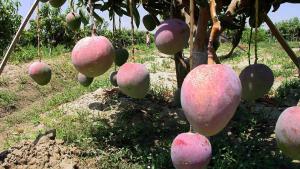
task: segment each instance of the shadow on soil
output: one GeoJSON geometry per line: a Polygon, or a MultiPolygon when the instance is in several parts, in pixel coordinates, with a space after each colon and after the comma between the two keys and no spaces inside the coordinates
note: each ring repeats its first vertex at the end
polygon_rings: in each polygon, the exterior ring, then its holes
{"type": "Polygon", "coordinates": [[[94,130],[93,135],[94,141],[97,142],[100,149],[104,149],[108,147],[121,148],[129,150],[129,154],[133,155],[133,157],[128,157],[128,162],[139,163],[146,166],[153,166],[156,168],[172,168],[172,163],[170,158],[169,149],[170,144],[177,134],[184,131],[188,131],[189,127],[181,111],[175,108],[168,108],[166,102],[160,102],[160,104],[153,102],[152,96],[148,95],[146,99],[139,100],[127,98],[126,96],[119,94],[115,94],[111,100],[109,97],[105,104],[97,103],[92,103],[89,107],[93,109],[105,109],[105,107],[109,107],[109,102],[115,102],[114,98],[118,100],[119,105],[116,113],[111,116],[112,122],[102,121],[100,127],[94,130]],[[97,104],[98,108],[93,107],[97,104]]]}
{"type": "MultiPolygon", "coordinates": [[[[210,138],[213,149],[213,156],[208,169],[254,169],[258,168],[269,169],[293,169],[300,168],[299,164],[293,162],[281,153],[277,147],[274,132],[276,122],[281,112],[288,106],[292,106],[297,104],[299,100],[300,84],[299,80],[295,80],[283,84],[278,90],[275,98],[261,99],[254,104],[250,104],[245,102],[241,103],[234,117],[226,128],[216,136],[210,138]],[[289,104],[282,102],[286,100],[289,104]]],[[[178,108],[172,107],[168,107],[169,103],[165,102],[154,102],[155,98],[152,96],[142,100],[136,100],[128,98],[123,95],[115,93],[107,99],[106,103],[119,104],[117,111],[112,117],[112,122],[102,121],[98,128],[93,128],[93,136],[99,149],[107,149],[108,147],[123,148],[128,150],[124,160],[144,166],[151,166],[154,168],[168,169],[173,168],[170,156],[170,148],[172,141],[177,134],[189,131],[189,126],[184,117],[182,111],[178,108]]],[[[102,110],[109,106],[109,104],[104,105],[100,103],[92,103],[89,108],[93,109],[102,110]]]]}

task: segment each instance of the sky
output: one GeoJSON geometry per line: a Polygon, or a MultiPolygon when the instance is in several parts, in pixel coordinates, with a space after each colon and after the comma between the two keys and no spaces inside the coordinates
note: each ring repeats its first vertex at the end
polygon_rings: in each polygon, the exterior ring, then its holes
{"type": "MultiPolygon", "coordinates": [[[[299,17],[300,19],[300,4],[294,4],[284,3],[286,4],[282,4],[278,10],[274,13],[273,12],[269,12],[269,16],[272,20],[275,23],[283,20],[287,20],[294,17],[299,17]]],[[[34,0],[20,0],[22,6],[20,7],[19,12],[22,16],[25,16],[29,10],[31,6],[34,2],[34,0]]],[[[130,18],[126,16],[122,17],[122,27],[128,28],[132,27],[130,25],[130,18]]],[[[112,26],[112,21],[109,21],[108,12],[104,12],[100,14],[105,20],[109,22],[109,28],[113,27],[112,26]]],[[[139,10],[141,17],[141,18],[148,13],[141,7],[137,10],[139,10]]],[[[141,23],[139,29],[144,30],[145,30],[145,28],[141,21],[141,23]]],[[[66,9],[67,7],[67,2],[62,8],[62,9],[66,9]]],[[[118,17],[116,17],[116,18],[117,28],[118,26],[118,17]]]]}

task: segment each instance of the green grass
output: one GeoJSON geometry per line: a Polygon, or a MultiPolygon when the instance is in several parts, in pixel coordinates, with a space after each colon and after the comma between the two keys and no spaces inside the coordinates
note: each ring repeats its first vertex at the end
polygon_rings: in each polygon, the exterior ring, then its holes
{"type": "Polygon", "coordinates": [[[36,103],[39,105],[33,105],[28,108],[28,110],[23,111],[18,113],[18,112],[10,116],[6,116],[4,119],[7,124],[7,126],[11,126],[22,123],[29,122],[38,123],[40,119],[40,114],[44,112],[49,111],[64,103],[71,101],[88,92],[91,92],[101,87],[105,88],[109,86],[108,75],[106,74],[99,80],[95,80],[91,86],[87,88],[83,87],[78,84],[72,87],[72,85],[65,86],[65,90],[50,97],[43,100],[42,99],[42,103],[36,103]]]}
{"type": "MultiPolygon", "coordinates": [[[[278,43],[260,42],[258,44],[258,63],[262,63],[265,64],[270,67],[273,71],[275,77],[282,77],[287,79],[288,78],[295,76],[296,72],[296,67],[295,65],[286,53],[278,43]]],[[[229,58],[223,59],[225,58],[220,57],[221,62],[227,64],[233,65],[234,70],[235,68],[238,72],[241,70],[237,70],[237,66],[239,66],[242,61],[247,62],[248,62],[248,57],[247,52],[243,52],[238,49],[236,49],[233,55],[229,58]]],[[[230,44],[226,43],[223,43],[218,51],[219,55],[226,53],[230,50],[230,44]]],[[[255,63],[254,62],[254,46],[252,46],[251,51],[251,64],[255,63]]],[[[248,64],[244,65],[247,66],[248,64]]]]}
{"type": "Polygon", "coordinates": [[[0,93],[0,107],[8,106],[13,104],[17,99],[17,98],[14,92],[9,91],[5,90],[1,90],[0,93]]]}
{"type": "Polygon", "coordinates": [[[156,53],[154,53],[155,45],[153,44],[150,45],[150,47],[147,47],[147,45],[141,44],[140,45],[136,45],[136,49],[137,49],[135,56],[136,56],[135,60],[136,58],[135,62],[140,63],[150,62],[155,60],[154,56],[152,56],[156,53]]]}
{"type": "Polygon", "coordinates": [[[153,101],[162,102],[160,103],[169,102],[171,99],[172,97],[172,93],[175,91],[172,89],[170,89],[164,86],[157,84],[153,84],[150,89],[149,93],[149,97],[150,95],[151,97],[150,99],[153,101]]]}
{"type": "MultiPolygon", "coordinates": [[[[6,116],[0,120],[1,126],[0,130],[4,131],[17,126],[17,125],[29,123],[30,124],[36,125],[40,124],[41,116],[45,112],[56,109],[60,105],[67,102],[74,100],[84,94],[90,92],[94,91],[99,88],[106,88],[110,86],[108,75],[109,72],[95,79],[91,86],[87,87],[83,87],[76,81],[77,73],[70,61],[70,57],[67,57],[67,55],[59,56],[54,56],[55,60],[54,63],[50,62],[52,69],[52,78],[49,84],[45,86],[40,86],[34,83],[30,77],[26,76],[20,75],[16,85],[18,85],[16,91],[10,92],[0,93],[0,104],[7,105],[10,103],[15,103],[18,96],[18,91],[28,90],[29,84],[32,90],[37,90],[36,95],[39,95],[40,99],[30,98],[33,102],[29,105],[22,109],[18,110],[12,114],[6,116]]],[[[11,134],[6,140],[6,147],[9,145],[13,145],[18,139],[11,134]]],[[[47,58],[45,62],[49,62],[47,58]]]]}
{"type": "MultiPolygon", "coordinates": [[[[52,110],[56,110],[57,107],[62,104],[65,103],[69,102],[76,99],[77,98],[86,93],[91,92],[101,87],[101,88],[105,88],[109,86],[110,86],[107,75],[104,75],[101,79],[95,80],[91,86],[87,88],[78,85],[78,84],[72,87],[73,86],[64,86],[67,88],[60,93],[55,94],[52,96],[44,99],[37,103],[33,104],[25,109],[15,113],[11,115],[5,116],[5,117],[1,119],[1,123],[6,125],[1,126],[0,131],[4,131],[19,124],[24,124],[28,123],[36,125],[40,124],[41,120],[41,115],[46,112],[52,110]]],[[[6,143],[3,148],[7,148],[15,144],[18,139],[13,135],[12,135],[5,139],[6,143]]],[[[63,122],[63,123],[68,122],[65,118],[63,122]]],[[[58,125],[57,128],[61,128],[58,125]]]]}
{"type": "Polygon", "coordinates": [[[68,143],[76,143],[82,147],[87,147],[91,146],[91,138],[89,138],[91,131],[92,127],[94,126],[90,119],[88,117],[88,112],[77,112],[78,116],[66,115],[60,110],[54,110],[47,114],[47,118],[43,118],[42,120],[45,125],[50,128],[56,128],[57,130],[58,137],[64,140],[68,143]]]}
{"type": "Polygon", "coordinates": [[[295,41],[290,41],[292,42],[288,42],[289,46],[292,48],[300,48],[300,42],[298,41],[299,42],[295,41]]]}
{"type": "Polygon", "coordinates": [[[234,117],[224,131],[210,139],[213,149],[213,157],[209,168],[214,169],[231,169],[235,168],[240,169],[251,169],[256,168],[273,169],[281,166],[285,166],[290,169],[296,169],[297,167],[291,164],[291,161],[282,154],[277,147],[276,144],[275,138],[271,136],[275,127],[276,121],[280,112],[274,108],[272,109],[263,106],[254,112],[241,103],[234,117]]]}
{"type": "Polygon", "coordinates": [[[292,78],[294,79],[286,80],[284,81],[275,92],[275,98],[280,106],[293,106],[297,105],[300,99],[300,80],[297,78],[292,78]]]}
{"type": "Polygon", "coordinates": [[[9,84],[9,80],[8,77],[6,77],[2,75],[1,77],[0,75],[0,86],[7,86],[9,84]]]}
{"type": "Polygon", "coordinates": [[[169,70],[170,69],[172,64],[175,64],[172,62],[175,62],[171,59],[167,59],[169,60],[164,59],[162,62],[162,66],[161,64],[162,68],[163,68],[167,70],[169,70]]]}
{"type": "MultiPolygon", "coordinates": [[[[26,47],[21,47],[16,50],[13,53],[10,57],[10,62],[15,63],[13,64],[18,64],[30,61],[36,59],[38,59],[38,51],[36,47],[32,46],[24,46],[26,47]]],[[[43,47],[40,48],[40,54],[43,59],[47,58],[51,58],[56,57],[69,51],[68,49],[65,49],[65,47],[61,45],[57,45],[59,46],[53,48],[43,47]]]]}
{"type": "Polygon", "coordinates": [[[240,62],[242,60],[247,58],[247,52],[241,51],[240,49],[236,48],[235,51],[230,58],[226,58],[222,57],[224,56],[229,52],[231,48],[231,44],[229,43],[222,43],[217,51],[217,53],[221,62],[227,63],[240,62]]]}

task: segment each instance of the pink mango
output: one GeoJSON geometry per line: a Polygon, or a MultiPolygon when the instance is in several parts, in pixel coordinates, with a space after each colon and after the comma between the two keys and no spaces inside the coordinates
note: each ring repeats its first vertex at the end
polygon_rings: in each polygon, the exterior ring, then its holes
{"type": "Polygon", "coordinates": [[[205,169],[206,167],[209,163],[211,158],[212,152],[211,144],[210,143],[208,139],[204,136],[197,133],[181,133],[174,139],[171,148],[171,157],[173,164],[176,169],[205,169]]]}
{"type": "Polygon", "coordinates": [[[295,107],[290,107],[283,111],[279,117],[276,124],[275,131],[276,138],[278,146],[282,151],[284,154],[291,158],[295,160],[300,160],[300,107],[294,106],[295,107]]]}
{"type": "Polygon", "coordinates": [[[46,63],[42,62],[33,62],[29,67],[28,72],[30,76],[37,84],[41,85],[45,85],[49,83],[51,79],[51,68],[46,63]]]}
{"type": "Polygon", "coordinates": [[[188,74],[184,80],[181,91],[181,104],[184,111],[185,116],[189,122],[192,126],[194,130],[206,136],[211,136],[216,134],[220,132],[226,126],[233,116],[240,102],[242,89],[240,80],[234,71],[229,67],[225,65],[219,64],[215,64],[213,65],[201,65],[195,68],[188,74]]]}
{"type": "Polygon", "coordinates": [[[81,25],[81,19],[80,15],[74,12],[69,12],[66,17],[66,21],[67,25],[71,30],[75,31],[79,29],[81,25]]]}
{"type": "Polygon", "coordinates": [[[150,85],[150,75],[145,65],[137,63],[125,63],[125,64],[121,66],[117,74],[117,83],[121,91],[125,94],[133,98],[144,98],[146,95],[149,89],[150,85]]]}
{"type": "Polygon", "coordinates": [[[93,36],[91,37],[86,37],[82,39],[78,42],[77,43],[73,49],[72,54],[72,62],[75,68],[81,73],[89,77],[95,77],[103,74],[111,67],[114,60],[115,55],[115,51],[114,48],[111,43],[106,37],[100,36],[93,36]]]}
{"type": "Polygon", "coordinates": [[[158,28],[155,34],[155,42],[156,46],[161,53],[172,55],[184,49],[184,47],[188,44],[189,36],[189,28],[187,24],[183,21],[179,19],[171,19],[164,21],[158,28]]]}

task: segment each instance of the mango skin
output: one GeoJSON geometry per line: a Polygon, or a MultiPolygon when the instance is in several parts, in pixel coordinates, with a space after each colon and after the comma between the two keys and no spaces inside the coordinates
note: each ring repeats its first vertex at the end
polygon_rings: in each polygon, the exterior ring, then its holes
{"type": "Polygon", "coordinates": [[[114,73],[113,71],[110,75],[110,81],[112,85],[113,86],[117,87],[118,86],[117,81],[117,73],[118,73],[116,70],[114,73]]]}
{"type": "Polygon", "coordinates": [[[150,87],[150,75],[145,65],[137,63],[125,63],[125,64],[121,66],[117,74],[117,83],[121,91],[128,96],[133,98],[140,99],[145,97],[150,87]]]}
{"type": "Polygon", "coordinates": [[[149,14],[147,15],[145,15],[142,20],[143,20],[143,23],[145,27],[148,31],[153,31],[156,27],[157,26],[155,21],[151,15],[149,14]]]}
{"type": "Polygon", "coordinates": [[[210,143],[208,139],[204,136],[200,134],[196,133],[181,133],[173,140],[171,148],[171,157],[173,165],[176,169],[205,169],[208,164],[209,164],[211,158],[212,152],[212,148],[210,143]]]}
{"type": "Polygon", "coordinates": [[[262,97],[269,92],[274,82],[274,76],[272,70],[267,66],[263,64],[256,64],[248,66],[240,73],[239,77],[241,81],[242,87],[242,98],[249,101],[252,101],[262,97]]]}
{"type": "Polygon", "coordinates": [[[50,5],[53,7],[58,8],[62,6],[66,1],[67,0],[49,0],[50,5]]]}
{"type": "Polygon", "coordinates": [[[71,12],[67,14],[66,19],[67,26],[72,30],[74,31],[79,30],[81,23],[81,18],[79,14],[72,12],[71,12]]]}
{"type": "Polygon", "coordinates": [[[120,48],[115,50],[117,51],[116,52],[115,59],[114,61],[117,66],[121,66],[126,63],[129,57],[129,53],[126,49],[120,48]]]}
{"type": "Polygon", "coordinates": [[[103,74],[112,66],[114,59],[115,55],[115,51],[114,48],[111,43],[106,37],[102,36],[94,36],[90,37],[86,37],[77,42],[75,46],[72,51],[72,62],[75,68],[81,73],[87,76],[88,77],[95,77],[103,74]]]}
{"type": "Polygon", "coordinates": [[[178,52],[184,49],[185,46],[187,46],[189,38],[189,28],[187,24],[183,21],[179,19],[170,19],[161,23],[158,28],[155,34],[155,43],[158,50],[162,53],[170,55],[173,55],[178,52]]]}
{"type": "Polygon", "coordinates": [[[195,131],[200,133],[206,136],[211,136],[215,135],[221,131],[226,126],[233,116],[240,102],[242,89],[240,80],[234,71],[229,67],[225,65],[219,64],[212,65],[200,65],[195,68],[191,71],[189,73],[184,80],[181,90],[181,103],[185,116],[195,131]]]}
{"type": "Polygon", "coordinates": [[[300,107],[294,106],[295,107],[290,107],[283,111],[279,117],[276,124],[275,129],[275,134],[277,142],[278,147],[280,148],[285,155],[293,159],[294,160],[300,160],[300,107]]]}
{"type": "Polygon", "coordinates": [[[93,81],[94,78],[88,77],[83,74],[79,73],[78,74],[77,79],[80,84],[85,87],[86,87],[90,86],[93,81]]]}
{"type": "Polygon", "coordinates": [[[38,84],[42,86],[46,85],[50,82],[52,74],[52,72],[50,66],[43,62],[37,62],[39,61],[32,63],[29,67],[28,72],[31,78],[38,84]]]}

